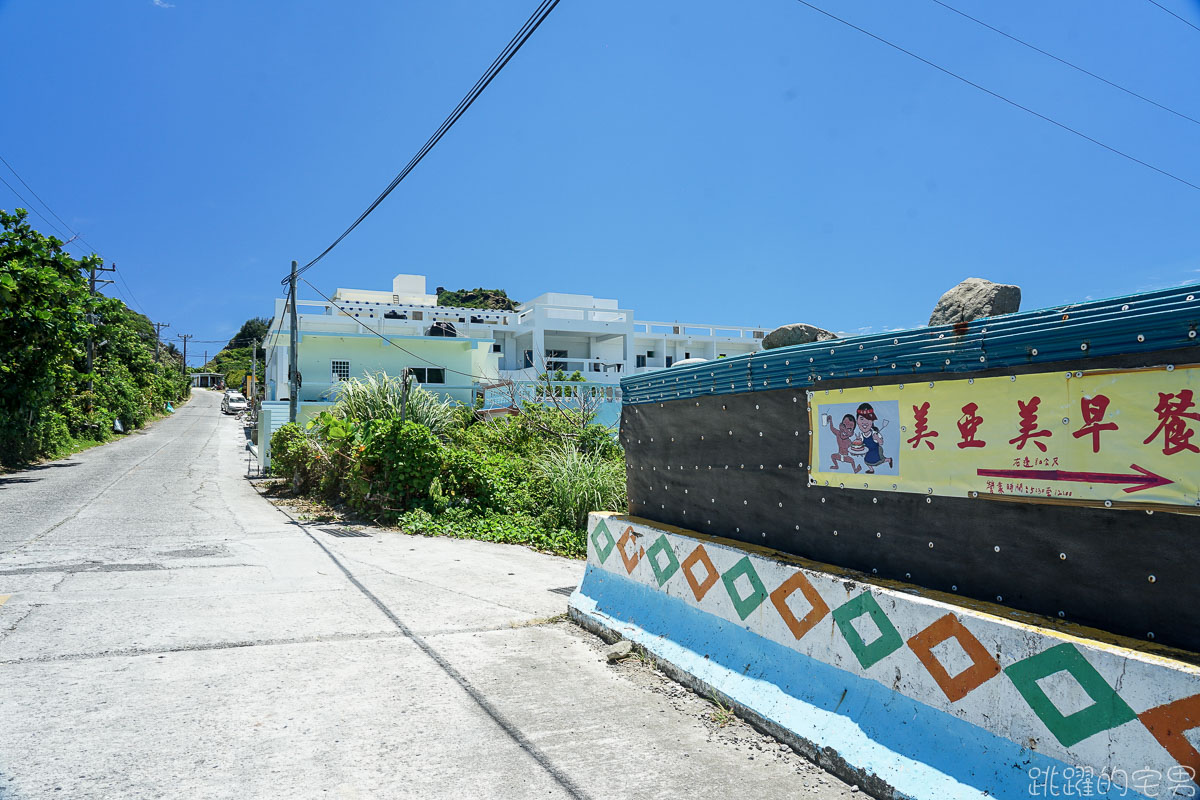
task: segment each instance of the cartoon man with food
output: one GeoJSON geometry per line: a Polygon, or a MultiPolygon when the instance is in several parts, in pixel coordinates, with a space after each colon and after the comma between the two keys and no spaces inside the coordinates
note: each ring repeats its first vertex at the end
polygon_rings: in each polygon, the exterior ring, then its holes
{"type": "Polygon", "coordinates": [[[852,466],[855,473],[861,472],[861,468],[851,456],[850,450],[855,431],[855,418],[849,414],[844,415],[839,426],[835,428],[833,424],[831,415],[825,414],[822,421],[834,435],[838,450],[832,454],[832,462],[831,469],[837,470],[840,461],[844,461],[852,466]]]}

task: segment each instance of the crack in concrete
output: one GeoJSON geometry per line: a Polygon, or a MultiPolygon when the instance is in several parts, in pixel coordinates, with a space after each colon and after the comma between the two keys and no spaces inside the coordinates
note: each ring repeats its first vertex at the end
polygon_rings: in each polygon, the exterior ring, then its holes
{"type": "Polygon", "coordinates": [[[33,664],[45,664],[150,655],[161,655],[258,647],[347,642],[352,641],[397,640],[406,638],[398,632],[387,631],[374,633],[317,635],[304,637],[256,640],[247,640],[155,648],[126,648],[86,653],[67,654],[0,660],[0,667],[33,664]]]}

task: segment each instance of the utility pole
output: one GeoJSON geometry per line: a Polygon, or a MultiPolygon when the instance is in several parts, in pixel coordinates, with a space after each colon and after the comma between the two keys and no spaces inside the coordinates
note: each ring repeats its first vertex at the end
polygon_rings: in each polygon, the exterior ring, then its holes
{"type": "Polygon", "coordinates": [[[252,339],[252,373],[250,390],[251,390],[250,402],[253,403],[257,395],[257,355],[258,339],[252,339]]]}
{"type": "Polygon", "coordinates": [[[291,271],[289,281],[290,322],[289,351],[289,422],[295,423],[297,415],[298,395],[301,382],[301,378],[298,372],[297,346],[298,342],[297,284],[297,262],[293,260],[291,264],[291,271]]]}
{"type": "Polygon", "coordinates": [[[187,361],[187,341],[195,336],[188,334],[186,335],[180,335],[179,337],[183,342],[183,358],[182,367],[184,375],[186,375],[188,370],[187,361]]]}
{"type": "Polygon", "coordinates": [[[170,327],[170,323],[152,323],[155,328],[156,335],[155,358],[156,363],[160,361],[160,351],[161,329],[170,327]]]}
{"type": "MultiPolygon", "coordinates": [[[[96,272],[115,272],[115,265],[106,268],[101,265],[97,266],[94,261],[89,266],[89,304],[95,299],[97,284],[112,284],[113,280],[103,279],[97,279],[96,272]]],[[[87,352],[86,356],[87,364],[86,370],[89,375],[88,387],[89,395],[93,390],[94,383],[90,376],[93,370],[94,352],[94,342],[92,334],[89,329],[87,340],[87,352]]],[[[88,322],[94,326],[99,320],[96,314],[88,314],[88,322]]]]}

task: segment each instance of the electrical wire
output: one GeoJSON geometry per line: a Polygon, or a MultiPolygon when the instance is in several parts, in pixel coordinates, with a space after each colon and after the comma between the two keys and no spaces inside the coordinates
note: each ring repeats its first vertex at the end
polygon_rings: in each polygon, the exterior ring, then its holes
{"type": "Polygon", "coordinates": [[[1047,57],[1147,103],[1177,116],[1194,124],[1200,125],[1200,120],[1153,100],[1126,87],[1116,83],[1006,32],[960,10],[941,0],[930,0],[938,5],[975,23],[1047,57]]]}
{"type": "MultiPolygon", "coordinates": [[[[302,274],[319,262],[340,243],[386,199],[470,107],[491,82],[515,55],[556,6],[560,0],[543,0],[526,22],[457,106],[416,154],[386,188],[349,227],[316,257],[299,269],[296,274],[302,274]]],[[[291,276],[280,281],[285,285],[291,276]]]]}
{"type": "Polygon", "coordinates": [[[10,163],[0,155],[0,163],[4,164],[42,205],[68,230],[75,233],[72,229],[36,192],[20,175],[10,163]]]}
{"type": "Polygon", "coordinates": [[[36,214],[40,218],[62,238],[65,244],[69,244],[72,237],[66,234],[52,222],[41,213],[34,205],[30,203],[10,184],[0,175],[0,183],[3,183],[25,206],[30,211],[36,214]]]}
{"type": "Polygon", "coordinates": [[[1200,32],[1200,27],[1183,17],[1167,8],[1155,0],[1147,0],[1151,3],[1166,13],[1177,19],[1192,28],[1200,32]]]}
{"type": "Polygon", "coordinates": [[[927,65],[959,81],[1055,126],[1090,142],[1106,150],[1191,188],[1200,191],[1199,185],[1104,143],[1080,131],[1032,109],[970,80],[911,51],[817,6],[807,0],[794,0],[800,4],[927,65]]]}

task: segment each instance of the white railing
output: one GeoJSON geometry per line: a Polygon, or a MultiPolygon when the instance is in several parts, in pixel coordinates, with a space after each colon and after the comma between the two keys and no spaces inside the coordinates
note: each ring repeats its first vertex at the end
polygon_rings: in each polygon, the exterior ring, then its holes
{"type": "Polygon", "coordinates": [[[641,321],[635,320],[633,324],[635,333],[675,335],[680,336],[704,336],[726,338],[761,339],[768,333],[766,329],[750,327],[724,326],[718,326],[688,323],[641,321]]]}

